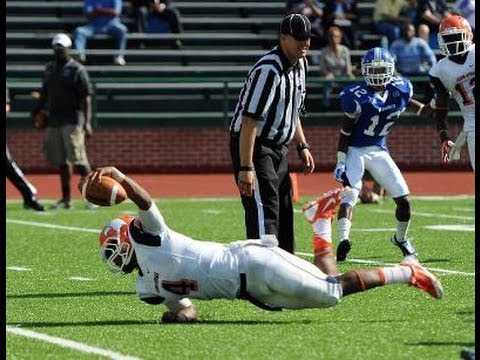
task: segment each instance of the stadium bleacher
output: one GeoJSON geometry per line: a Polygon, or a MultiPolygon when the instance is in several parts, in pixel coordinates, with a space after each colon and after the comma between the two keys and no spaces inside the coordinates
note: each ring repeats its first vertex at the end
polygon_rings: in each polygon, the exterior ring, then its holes
{"type": "MultiPolygon", "coordinates": [[[[167,118],[175,118],[174,125],[178,124],[223,125],[234,109],[239,89],[249,68],[259,56],[276,43],[278,22],[284,13],[285,1],[272,0],[259,2],[247,1],[218,1],[180,1],[175,3],[181,14],[185,31],[181,34],[161,33],[129,33],[125,66],[112,65],[112,39],[104,35],[98,35],[88,41],[86,65],[95,87],[95,113],[98,126],[116,126],[137,123],[141,126],[169,126],[167,118]],[[184,45],[181,49],[171,49],[171,43],[179,37],[184,45]],[[170,110],[165,113],[165,102],[170,110]]],[[[82,1],[46,1],[6,0],[6,77],[16,106],[9,116],[17,126],[28,124],[28,113],[34,105],[30,92],[39,88],[45,63],[51,59],[51,39],[56,32],[66,32],[72,34],[75,27],[86,23],[82,11],[82,1]]],[[[372,16],[374,1],[362,0],[357,4],[361,15],[359,29],[361,45],[359,50],[352,50],[352,62],[358,66],[364,50],[379,43],[380,37],[372,31],[372,16]]],[[[323,80],[312,66],[308,81],[307,104],[310,119],[317,122],[338,118],[337,112],[325,112],[318,108],[322,94],[323,80]]],[[[132,29],[132,23],[124,11],[122,19],[132,29]]],[[[333,105],[338,107],[338,96],[334,94],[333,105]]],[[[427,78],[417,78],[415,83],[422,84],[427,78]]],[[[309,53],[314,56],[320,51],[314,48],[309,53]]],[[[339,79],[340,83],[352,81],[348,79],[339,79]]]]}

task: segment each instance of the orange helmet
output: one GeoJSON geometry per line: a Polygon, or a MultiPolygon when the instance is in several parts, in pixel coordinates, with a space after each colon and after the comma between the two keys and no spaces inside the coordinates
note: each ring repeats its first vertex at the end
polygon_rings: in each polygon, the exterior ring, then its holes
{"type": "Polygon", "coordinates": [[[458,15],[451,15],[446,17],[440,22],[438,35],[438,40],[441,52],[446,56],[460,55],[468,51],[468,49],[472,43],[473,34],[470,25],[466,19],[458,15]]]}
{"type": "Polygon", "coordinates": [[[128,230],[130,222],[135,218],[129,215],[123,215],[118,218],[111,221],[105,225],[100,234],[100,251],[102,259],[107,265],[108,269],[113,272],[124,272],[123,268],[130,263],[133,253],[133,248],[129,238],[129,230],[128,230]]]}

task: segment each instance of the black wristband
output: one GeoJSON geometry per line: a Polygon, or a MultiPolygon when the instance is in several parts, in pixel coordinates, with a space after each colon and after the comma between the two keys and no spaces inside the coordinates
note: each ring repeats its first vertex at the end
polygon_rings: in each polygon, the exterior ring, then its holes
{"type": "Polygon", "coordinates": [[[296,149],[300,157],[302,151],[305,149],[310,149],[310,145],[309,144],[304,142],[301,142],[297,144],[296,149]]]}
{"type": "Polygon", "coordinates": [[[239,171],[254,171],[254,166],[252,165],[244,165],[246,166],[241,166],[239,167],[239,171]]]}
{"type": "Polygon", "coordinates": [[[441,143],[442,143],[447,140],[451,140],[450,139],[447,134],[447,130],[443,129],[438,132],[440,139],[441,143]]]}

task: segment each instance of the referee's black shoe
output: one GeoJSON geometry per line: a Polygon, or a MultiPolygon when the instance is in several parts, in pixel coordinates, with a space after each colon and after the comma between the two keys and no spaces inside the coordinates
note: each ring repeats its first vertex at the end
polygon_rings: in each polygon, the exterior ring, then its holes
{"type": "Polygon", "coordinates": [[[348,253],[350,252],[352,244],[350,243],[352,242],[347,239],[341,240],[337,247],[336,256],[336,260],[339,261],[345,261],[348,253]]]}
{"type": "Polygon", "coordinates": [[[25,209],[32,209],[36,211],[45,211],[45,210],[44,206],[34,199],[28,199],[30,200],[25,200],[23,205],[25,209]]]}

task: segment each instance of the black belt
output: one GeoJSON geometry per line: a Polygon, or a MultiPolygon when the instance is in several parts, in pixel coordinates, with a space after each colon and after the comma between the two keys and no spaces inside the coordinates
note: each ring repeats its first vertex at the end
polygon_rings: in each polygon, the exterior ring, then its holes
{"type": "Polygon", "coordinates": [[[244,273],[240,273],[240,292],[238,298],[240,299],[247,300],[256,306],[265,310],[272,311],[282,311],[282,307],[277,307],[271,306],[260,301],[253,297],[247,292],[246,287],[246,274],[244,273]]]}

